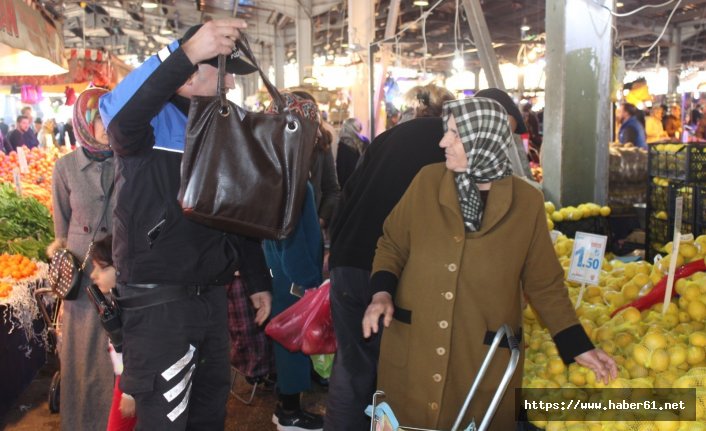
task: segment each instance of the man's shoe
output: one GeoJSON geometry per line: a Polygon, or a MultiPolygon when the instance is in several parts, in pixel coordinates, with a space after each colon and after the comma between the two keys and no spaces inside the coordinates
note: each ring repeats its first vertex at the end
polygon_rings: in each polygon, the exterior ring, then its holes
{"type": "Polygon", "coordinates": [[[288,412],[277,406],[272,418],[272,422],[277,425],[277,431],[323,431],[323,417],[300,409],[292,412],[288,412]]]}

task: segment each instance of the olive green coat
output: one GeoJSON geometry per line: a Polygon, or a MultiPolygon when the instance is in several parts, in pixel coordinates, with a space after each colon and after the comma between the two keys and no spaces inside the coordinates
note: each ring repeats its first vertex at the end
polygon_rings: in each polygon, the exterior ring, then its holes
{"type": "MultiPolygon", "coordinates": [[[[383,331],[378,382],[402,425],[448,430],[453,424],[488,348],[483,342],[487,331],[494,331],[507,322],[517,335],[521,334],[523,290],[552,335],[578,323],[563,280],[563,271],[555,255],[548,230],[541,193],[519,178],[511,176],[492,183],[485,208],[480,232],[465,233],[453,175],[443,163],[427,166],[417,175],[401,200],[386,219],[373,264],[373,272],[384,270],[399,276],[399,283],[395,297],[396,311],[411,310],[411,325],[396,319],[383,331]]],[[[509,350],[501,347],[463,422],[464,428],[474,416],[478,425],[508,363],[509,350]]],[[[491,431],[515,430],[514,388],[521,385],[523,363],[522,359],[491,425],[491,431]]]]}

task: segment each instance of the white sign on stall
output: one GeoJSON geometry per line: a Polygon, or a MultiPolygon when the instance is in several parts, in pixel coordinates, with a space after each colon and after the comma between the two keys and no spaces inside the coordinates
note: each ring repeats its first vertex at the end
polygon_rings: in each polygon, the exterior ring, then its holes
{"type": "Polygon", "coordinates": [[[574,241],[569,272],[567,278],[568,280],[581,283],[594,284],[598,282],[607,241],[607,237],[602,235],[598,235],[581,232],[577,232],[575,236],[574,241]]]}

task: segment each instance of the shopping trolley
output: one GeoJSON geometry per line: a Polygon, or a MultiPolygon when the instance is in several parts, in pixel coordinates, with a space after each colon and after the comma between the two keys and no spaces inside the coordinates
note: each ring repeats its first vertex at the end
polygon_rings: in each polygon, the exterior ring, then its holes
{"type": "MultiPolygon", "coordinates": [[[[61,304],[61,300],[54,292],[51,288],[39,288],[35,290],[34,295],[36,302],[47,328],[48,340],[47,353],[56,355],[58,364],[58,355],[59,325],[58,321],[61,304]]],[[[60,368],[54,374],[50,384],[48,396],[48,406],[51,413],[58,413],[60,408],[60,383],[61,375],[60,368]]]]}
{"type": "MultiPolygon", "coordinates": [[[[467,411],[471,401],[476,393],[499,346],[503,337],[507,338],[508,345],[511,350],[509,362],[501,381],[479,426],[476,427],[474,419],[464,431],[486,431],[510,382],[519,362],[520,355],[520,351],[518,343],[511,328],[505,324],[497,331],[479,371],[475,379],[460,411],[450,431],[456,431],[460,430],[461,423],[467,411]]],[[[378,419],[377,409],[379,404],[379,399],[384,396],[384,391],[376,391],[373,397],[370,431],[375,431],[378,419]]],[[[408,431],[442,431],[424,428],[420,428],[400,425],[398,429],[408,431]]]]}

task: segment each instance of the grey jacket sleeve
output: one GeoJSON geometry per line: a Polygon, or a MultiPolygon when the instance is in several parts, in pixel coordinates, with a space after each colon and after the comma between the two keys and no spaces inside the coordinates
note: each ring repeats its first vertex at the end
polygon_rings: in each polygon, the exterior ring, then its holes
{"type": "Polygon", "coordinates": [[[64,240],[68,237],[69,225],[72,214],[72,210],[70,202],[70,191],[67,180],[66,172],[67,164],[70,160],[66,156],[57,162],[54,168],[52,190],[53,215],[55,238],[64,240]]]}

